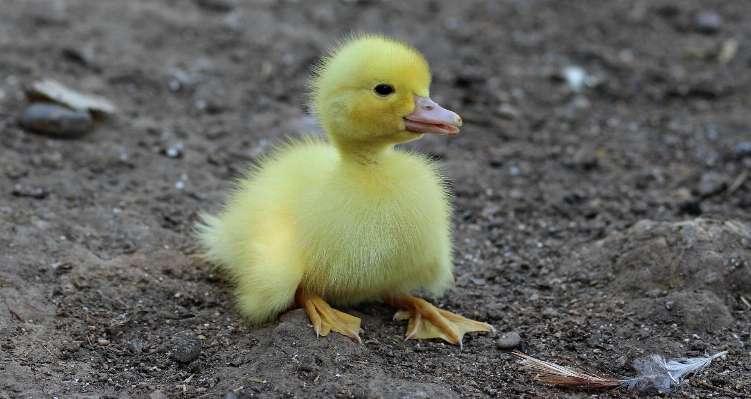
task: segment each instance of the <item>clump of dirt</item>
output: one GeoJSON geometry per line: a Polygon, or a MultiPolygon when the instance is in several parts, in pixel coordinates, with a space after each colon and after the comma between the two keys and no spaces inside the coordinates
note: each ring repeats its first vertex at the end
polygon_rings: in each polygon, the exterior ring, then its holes
{"type": "Polygon", "coordinates": [[[626,300],[627,308],[653,322],[661,324],[673,324],[690,332],[703,333],[728,327],[732,322],[731,310],[743,310],[743,299],[751,297],[751,229],[738,221],[709,217],[701,217],[693,220],[678,222],[657,222],[644,219],[622,232],[614,233],[604,239],[583,247],[570,262],[563,265],[560,270],[575,279],[598,282],[599,286],[617,298],[626,300]]]}

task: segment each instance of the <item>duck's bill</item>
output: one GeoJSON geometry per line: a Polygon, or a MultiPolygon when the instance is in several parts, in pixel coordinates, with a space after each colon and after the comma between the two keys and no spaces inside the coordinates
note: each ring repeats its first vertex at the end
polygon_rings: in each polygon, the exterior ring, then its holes
{"type": "Polygon", "coordinates": [[[404,117],[404,122],[406,130],[416,133],[432,133],[445,136],[455,136],[459,131],[458,127],[462,125],[462,119],[455,113],[442,107],[427,97],[422,97],[415,95],[415,111],[404,117]]]}

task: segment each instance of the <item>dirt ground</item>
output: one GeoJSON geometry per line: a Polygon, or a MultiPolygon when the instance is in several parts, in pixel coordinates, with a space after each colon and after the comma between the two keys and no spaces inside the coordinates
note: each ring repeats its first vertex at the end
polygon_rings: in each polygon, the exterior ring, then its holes
{"type": "Polygon", "coordinates": [[[745,2],[682,0],[573,1],[533,0],[424,1],[160,0],[0,0],[0,398],[364,397],[370,398],[507,397],[668,397],[659,391],[571,391],[543,385],[495,343],[504,332],[518,332],[525,352],[543,359],[563,358],[618,376],[635,376],[633,361],[654,353],[674,358],[729,352],[676,390],[675,397],[749,398],[751,390],[751,235],[748,216],[751,205],[751,6],[745,2]],[[297,309],[258,329],[243,325],[234,309],[228,281],[196,256],[201,252],[192,230],[198,211],[217,211],[233,179],[286,135],[318,129],[304,106],[310,65],[339,37],[357,31],[378,32],[406,40],[424,53],[433,71],[432,99],[462,115],[466,124],[457,138],[427,137],[409,146],[434,156],[450,179],[455,196],[456,288],[434,302],[443,308],[493,324],[498,333],[468,335],[463,350],[437,341],[403,341],[405,322],[392,321],[393,309],[377,302],[345,310],[362,318],[364,345],[335,334],[316,340],[303,311],[297,309]],[[115,116],[96,120],[93,132],[70,139],[26,131],[18,121],[29,103],[23,88],[40,78],[52,78],[80,91],[104,96],[119,107],[115,116]]]}

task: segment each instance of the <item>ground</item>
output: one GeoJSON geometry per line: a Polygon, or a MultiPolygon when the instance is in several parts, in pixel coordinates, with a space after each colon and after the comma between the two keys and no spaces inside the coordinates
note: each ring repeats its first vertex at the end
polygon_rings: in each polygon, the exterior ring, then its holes
{"type": "Polygon", "coordinates": [[[675,392],[678,397],[748,397],[751,393],[751,250],[749,227],[751,148],[751,6],[743,2],[711,1],[416,1],[352,1],[0,0],[0,397],[384,397],[637,397],[669,395],[663,392],[562,390],[539,383],[496,343],[502,333],[519,332],[525,352],[547,360],[559,357],[622,377],[634,376],[633,360],[655,353],[673,358],[728,352],[675,392]],[[494,325],[498,334],[469,334],[462,349],[437,341],[403,341],[405,322],[392,321],[393,310],[378,302],[346,310],[362,318],[362,345],[336,334],[316,339],[302,310],[294,310],[257,329],[243,324],[232,304],[231,288],[223,275],[204,262],[192,228],[200,211],[217,211],[232,180],[287,135],[318,129],[305,104],[310,65],[338,39],[357,31],[382,33],[408,41],[424,53],[434,73],[431,98],[465,118],[458,137],[426,137],[409,147],[433,155],[451,181],[455,206],[455,288],[434,302],[447,309],[494,325]],[[119,108],[115,116],[96,119],[94,131],[70,139],[26,131],[18,121],[29,103],[23,88],[40,78],[51,78],[77,90],[106,97],[119,108]]]}

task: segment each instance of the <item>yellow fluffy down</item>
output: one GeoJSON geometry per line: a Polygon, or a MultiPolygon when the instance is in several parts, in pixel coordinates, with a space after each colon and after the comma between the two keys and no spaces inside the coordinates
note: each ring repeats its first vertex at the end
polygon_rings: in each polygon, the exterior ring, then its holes
{"type": "Polygon", "coordinates": [[[405,294],[421,289],[432,295],[439,295],[453,283],[450,232],[450,208],[445,182],[434,164],[425,157],[405,151],[388,149],[375,165],[342,161],[337,150],[323,140],[307,139],[292,142],[278,149],[240,182],[218,216],[202,215],[205,224],[197,226],[200,239],[207,249],[205,259],[222,267],[236,285],[236,299],[239,310],[250,323],[257,324],[268,320],[293,305],[295,292],[299,287],[316,293],[333,305],[348,305],[396,294],[405,294]]]}

